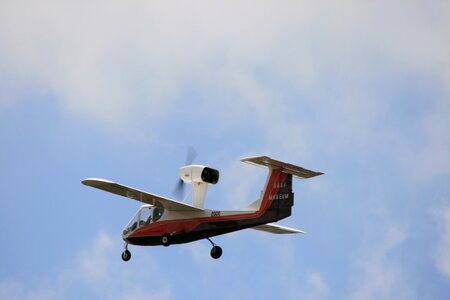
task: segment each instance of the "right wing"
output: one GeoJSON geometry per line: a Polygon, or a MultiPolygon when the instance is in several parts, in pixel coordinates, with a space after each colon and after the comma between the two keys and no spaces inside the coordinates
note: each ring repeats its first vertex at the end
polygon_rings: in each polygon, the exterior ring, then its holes
{"type": "Polygon", "coordinates": [[[284,226],[278,225],[271,223],[266,223],[268,224],[258,225],[260,226],[251,227],[251,229],[253,229],[261,231],[268,232],[276,234],[284,234],[301,233],[305,233],[304,231],[284,226]]]}
{"type": "Polygon", "coordinates": [[[89,178],[82,181],[83,184],[112,193],[148,204],[157,206],[161,206],[169,210],[174,211],[204,211],[203,209],[173,200],[160,196],[135,189],[131,187],[125,186],[108,180],[95,178],[89,178]]]}

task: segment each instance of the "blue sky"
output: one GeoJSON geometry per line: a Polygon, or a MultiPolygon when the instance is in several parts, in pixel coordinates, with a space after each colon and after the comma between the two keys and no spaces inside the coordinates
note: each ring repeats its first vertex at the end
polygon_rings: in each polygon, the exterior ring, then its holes
{"type": "Polygon", "coordinates": [[[297,299],[446,299],[450,293],[450,60],[450,6],[447,1],[287,1],[229,1],[225,3],[205,1],[77,1],[2,1],[0,5],[0,234],[0,299],[205,299],[266,298],[297,299]],[[198,151],[196,162],[221,170],[220,182],[208,190],[207,208],[236,209],[255,201],[265,181],[265,170],[238,162],[242,156],[265,155],[326,173],[314,179],[294,182],[295,204],[292,217],[280,223],[308,231],[302,236],[277,236],[249,230],[214,238],[225,252],[217,262],[209,258],[210,244],[206,241],[168,247],[130,247],[133,257],[127,264],[121,261],[121,231],[140,204],[84,186],[79,182],[86,177],[105,178],[170,197],[189,145],[198,151]]]}

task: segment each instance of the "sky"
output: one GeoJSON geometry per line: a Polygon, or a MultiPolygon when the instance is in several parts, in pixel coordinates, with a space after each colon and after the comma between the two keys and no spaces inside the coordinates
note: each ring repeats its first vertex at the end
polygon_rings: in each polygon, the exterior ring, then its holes
{"type": "Polygon", "coordinates": [[[238,298],[267,299],[447,299],[450,294],[450,3],[446,1],[353,1],[130,1],[0,0],[0,236],[0,299],[234,299],[238,298]],[[130,247],[132,258],[127,264],[119,258],[123,250],[122,229],[140,206],[137,202],[87,187],[79,182],[88,177],[105,178],[170,198],[189,147],[196,148],[196,162],[221,170],[219,183],[209,188],[205,206],[212,209],[240,209],[257,199],[265,182],[266,170],[239,162],[245,156],[265,155],[326,174],[309,180],[294,180],[295,205],[292,216],[278,223],[307,231],[304,235],[277,235],[247,230],[212,238],[225,251],[219,261],[209,257],[210,245],[206,240],[168,247],[130,247]]]}

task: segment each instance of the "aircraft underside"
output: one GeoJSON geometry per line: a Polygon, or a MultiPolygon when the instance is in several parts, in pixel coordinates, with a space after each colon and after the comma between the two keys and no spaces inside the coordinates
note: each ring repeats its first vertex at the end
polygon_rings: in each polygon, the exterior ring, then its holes
{"type": "Polygon", "coordinates": [[[208,222],[200,225],[190,232],[179,233],[170,235],[153,236],[135,237],[130,237],[126,239],[129,244],[143,246],[151,246],[162,245],[167,246],[171,244],[181,244],[212,237],[257,226],[268,222],[255,221],[247,222],[243,220],[237,221],[208,222]],[[167,236],[169,242],[163,243],[162,240],[163,236],[167,236]]]}

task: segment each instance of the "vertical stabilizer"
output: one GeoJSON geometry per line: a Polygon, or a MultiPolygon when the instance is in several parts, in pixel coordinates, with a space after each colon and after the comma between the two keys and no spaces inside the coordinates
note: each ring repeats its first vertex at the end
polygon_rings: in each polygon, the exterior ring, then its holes
{"type": "Polygon", "coordinates": [[[309,178],[323,174],[323,173],[313,171],[297,166],[279,161],[266,156],[245,158],[240,161],[264,167],[269,169],[267,180],[262,194],[260,198],[245,209],[252,210],[259,210],[266,211],[271,214],[274,220],[280,220],[291,215],[291,209],[294,203],[294,195],[292,191],[292,180],[293,176],[303,179],[309,178]]]}

